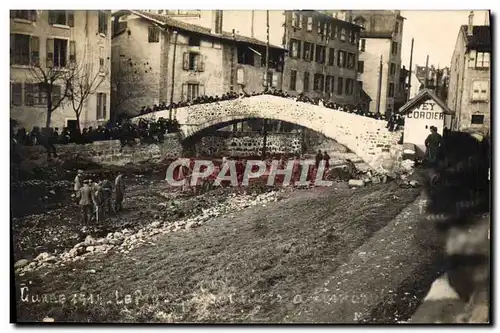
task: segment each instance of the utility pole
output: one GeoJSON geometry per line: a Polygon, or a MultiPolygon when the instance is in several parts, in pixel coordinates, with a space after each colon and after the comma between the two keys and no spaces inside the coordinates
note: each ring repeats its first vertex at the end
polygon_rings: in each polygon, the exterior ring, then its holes
{"type": "Polygon", "coordinates": [[[428,88],[427,87],[428,75],[428,67],[429,59],[429,55],[427,55],[426,59],[425,74],[424,85],[424,89],[428,88]]]}
{"type": "Polygon", "coordinates": [[[177,41],[178,35],[177,31],[173,31],[174,36],[174,47],[173,54],[172,69],[171,88],[171,92],[169,110],[169,120],[172,120],[173,100],[174,91],[175,77],[175,73],[176,55],[177,41]]]}
{"type": "Polygon", "coordinates": [[[412,38],[411,47],[410,59],[409,70],[409,76],[408,81],[407,102],[410,98],[411,87],[412,63],[413,54],[414,42],[414,38],[412,38]]]}
{"type": "MultiPolygon", "coordinates": [[[[266,88],[266,92],[269,88],[269,79],[268,75],[269,65],[269,38],[270,40],[269,33],[269,10],[266,10],[266,24],[267,36],[266,49],[265,66],[266,88]]],[[[263,136],[264,134],[263,141],[262,158],[263,160],[266,158],[267,134],[267,122],[265,118],[263,120],[263,136]]]]}
{"type": "Polygon", "coordinates": [[[254,38],[254,18],[255,12],[253,9],[251,12],[251,37],[254,38]]]}
{"type": "Polygon", "coordinates": [[[379,72],[378,89],[377,96],[376,113],[380,113],[381,95],[382,84],[383,68],[383,56],[381,55],[380,57],[379,72]]]}

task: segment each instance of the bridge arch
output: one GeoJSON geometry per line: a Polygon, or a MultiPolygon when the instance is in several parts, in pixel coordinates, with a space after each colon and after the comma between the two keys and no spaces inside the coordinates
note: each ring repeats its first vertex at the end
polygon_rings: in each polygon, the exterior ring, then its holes
{"type": "MultiPolygon", "coordinates": [[[[389,132],[384,121],[374,119],[307,103],[299,102],[292,99],[269,95],[260,95],[246,98],[203,104],[199,104],[177,109],[175,113],[176,118],[181,126],[181,135],[183,141],[191,140],[210,129],[222,128],[233,123],[249,119],[262,118],[284,121],[300,125],[314,131],[319,132],[345,146],[376,171],[385,172],[401,159],[402,147],[398,142],[401,136],[401,132],[389,132]]],[[[155,117],[168,117],[168,111],[155,112],[155,117]]]]}

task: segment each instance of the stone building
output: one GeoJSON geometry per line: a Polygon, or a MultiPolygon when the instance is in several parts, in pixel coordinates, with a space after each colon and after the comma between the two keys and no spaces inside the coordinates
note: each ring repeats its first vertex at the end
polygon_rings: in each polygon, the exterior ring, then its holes
{"type": "Polygon", "coordinates": [[[358,81],[358,46],[361,27],[349,22],[335,18],[322,12],[309,10],[286,11],[284,17],[283,45],[289,50],[285,60],[283,89],[290,92],[302,93],[308,97],[324,99],[343,104],[359,104],[362,88],[362,83],[358,81]]]}
{"type": "Polygon", "coordinates": [[[167,103],[192,100],[202,95],[213,96],[220,96],[231,91],[239,93],[262,92],[268,81],[270,87],[281,89],[283,64],[285,49],[270,44],[269,53],[269,72],[265,73],[266,42],[256,39],[222,31],[222,14],[214,14],[213,27],[209,28],[176,20],[167,15],[135,10],[122,10],[114,13],[113,34],[112,81],[117,83],[113,88],[113,107],[117,113],[137,114],[143,106],[149,106],[163,102],[167,103]]]}
{"type": "Polygon", "coordinates": [[[49,126],[61,128],[66,126],[76,128],[76,115],[68,98],[60,98],[66,90],[62,73],[70,71],[71,66],[84,67],[90,81],[100,83],[93,86],[92,93],[85,99],[80,118],[80,127],[101,125],[109,119],[110,101],[110,78],[109,71],[111,52],[111,28],[109,23],[110,11],[84,10],[69,11],[61,10],[10,10],[10,117],[28,130],[34,126],[45,127],[49,100],[53,100],[53,110],[49,126]],[[54,82],[47,87],[49,79],[54,77],[54,82]],[[48,78],[43,85],[42,79],[45,74],[48,78]]]}
{"type": "Polygon", "coordinates": [[[490,87],[491,73],[490,60],[492,49],[491,31],[489,25],[477,26],[473,26],[473,12],[470,13],[468,25],[462,25],[459,30],[454,52],[451,61],[450,79],[448,93],[448,107],[454,111],[454,115],[447,118],[446,125],[453,130],[462,130],[466,128],[480,128],[489,130],[490,126],[490,87]]]}
{"type": "Polygon", "coordinates": [[[400,78],[402,41],[404,18],[400,14],[399,10],[352,10],[331,12],[332,15],[354,23],[364,28],[360,33],[359,48],[359,63],[360,73],[357,81],[363,82],[363,90],[368,94],[372,101],[369,105],[370,112],[390,113],[396,110],[394,106],[398,99],[404,100],[405,86],[401,84],[400,78]]]}

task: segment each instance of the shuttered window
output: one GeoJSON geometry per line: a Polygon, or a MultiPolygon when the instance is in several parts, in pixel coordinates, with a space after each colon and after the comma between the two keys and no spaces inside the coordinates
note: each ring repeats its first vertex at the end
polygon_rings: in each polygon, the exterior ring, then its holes
{"type": "Polygon", "coordinates": [[[15,106],[21,106],[22,104],[22,83],[12,83],[11,86],[11,104],[15,106]]]}

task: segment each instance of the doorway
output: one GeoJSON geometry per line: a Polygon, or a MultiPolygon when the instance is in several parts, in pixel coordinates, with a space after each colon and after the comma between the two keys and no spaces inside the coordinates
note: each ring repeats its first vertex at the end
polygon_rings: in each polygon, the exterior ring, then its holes
{"type": "Polygon", "coordinates": [[[76,132],[77,130],[77,120],[67,120],[67,124],[66,125],[68,129],[72,132],[76,132]]]}

